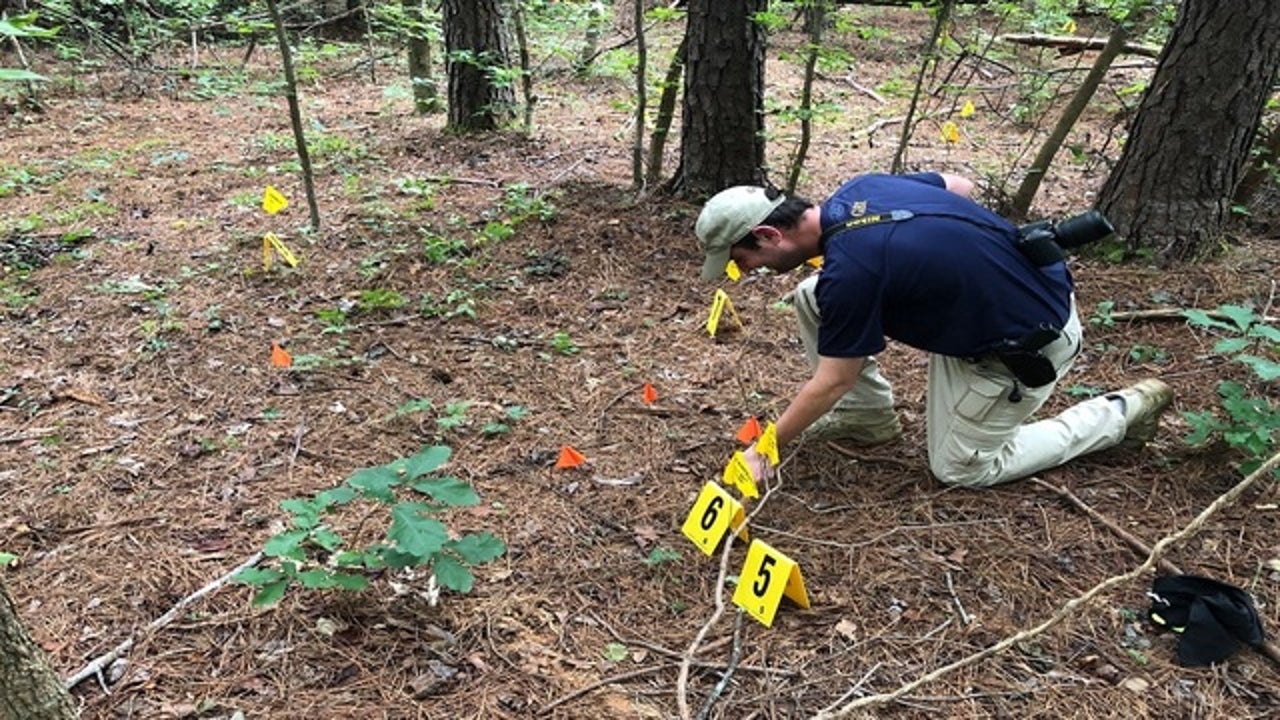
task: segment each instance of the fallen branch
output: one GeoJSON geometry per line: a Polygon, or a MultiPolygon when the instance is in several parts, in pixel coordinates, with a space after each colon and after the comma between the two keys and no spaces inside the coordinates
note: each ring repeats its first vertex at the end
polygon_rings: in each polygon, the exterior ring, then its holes
{"type": "MultiPolygon", "coordinates": [[[[731,548],[740,528],[731,526],[725,538],[720,560],[720,564],[715,586],[715,608],[711,616],[698,632],[686,650],[682,660],[677,681],[677,706],[681,720],[692,720],[688,703],[688,682],[689,672],[702,641],[723,614],[726,608],[724,594],[731,548]]],[[[775,470],[776,481],[768,485],[759,501],[747,516],[740,527],[747,527],[767,503],[771,497],[781,486],[781,471],[795,455],[793,451],[775,470]]]]}
{"type": "MultiPolygon", "coordinates": [[[[996,40],[1038,47],[1049,47],[1059,49],[1064,54],[1077,53],[1088,50],[1101,50],[1106,43],[1106,38],[1082,38],[1070,36],[1059,36],[1036,33],[1027,34],[1006,34],[998,36],[996,40]]],[[[1123,47],[1122,53],[1158,58],[1162,50],[1160,46],[1140,43],[1126,42],[1123,47]]]]}
{"type": "MultiPolygon", "coordinates": [[[[1135,536],[1090,506],[1065,487],[1053,485],[1038,478],[1032,477],[1031,482],[1055,493],[1079,510],[1106,527],[1132,547],[1145,555],[1151,555],[1151,548],[1135,536]]],[[[1163,558],[1157,563],[1160,569],[1169,574],[1178,575],[1183,573],[1175,564],[1163,558]]]]}
{"type": "Polygon", "coordinates": [[[101,680],[102,671],[128,652],[136,643],[139,636],[155,631],[167,625],[177,618],[187,606],[226,584],[238,573],[258,563],[265,556],[259,551],[233,570],[177,602],[171,609],[109,652],[91,661],[82,669],[64,681],[64,686],[69,689],[73,688],[81,682],[91,677],[99,677],[104,690],[107,684],[101,680]]]}
{"type": "Polygon", "coordinates": [[[558,706],[582,696],[594,690],[607,685],[651,674],[664,669],[665,665],[657,665],[603,678],[557,699],[539,708],[539,714],[544,714],[558,706]]]}
{"type": "Polygon", "coordinates": [[[23,442],[30,440],[42,438],[53,434],[57,432],[57,428],[48,427],[46,428],[36,428],[11,434],[0,438],[0,444],[5,444],[23,442]]]}
{"type": "Polygon", "coordinates": [[[722,676],[705,700],[701,710],[698,715],[698,720],[704,720],[709,717],[716,701],[723,693],[738,666],[742,652],[742,629],[745,612],[739,609],[735,619],[735,625],[733,637],[733,646],[729,661],[722,676]]]}
{"type": "MultiPolygon", "coordinates": [[[[1116,523],[1087,504],[1064,487],[1054,486],[1037,478],[1031,478],[1033,482],[1058,494],[1090,517],[1104,525],[1129,545],[1133,549],[1142,554],[1150,555],[1152,551],[1148,544],[1122,528],[1116,523]]],[[[1280,646],[1265,640],[1264,645],[1255,649],[1280,666],[1280,646]]],[[[1168,575],[1185,575],[1184,571],[1167,559],[1161,559],[1157,566],[1168,575]]]]}
{"type": "Polygon", "coordinates": [[[1260,479],[1270,476],[1280,464],[1280,453],[1277,453],[1235,486],[1219,497],[1179,531],[1160,540],[1151,550],[1146,560],[1138,567],[1126,573],[1108,578],[1084,593],[1068,601],[1048,619],[1031,629],[1019,632],[983,650],[936,669],[889,692],[860,698],[832,712],[820,711],[812,720],[831,720],[850,716],[854,711],[894,701],[922,686],[960,669],[973,665],[1018,644],[1040,635],[1072,615],[1075,611],[1111,589],[1134,580],[1157,565],[1165,550],[1197,533],[1212,516],[1233,503],[1260,479]]]}
{"type": "MultiPolygon", "coordinates": [[[[1172,308],[1129,311],[1120,311],[1112,312],[1107,316],[1112,320],[1116,321],[1135,320],[1186,320],[1184,309],[1172,308]]],[[[1230,316],[1215,310],[1204,310],[1205,315],[1209,318],[1226,322],[1234,322],[1230,316]]],[[[1272,316],[1258,317],[1258,321],[1270,324],[1280,321],[1280,318],[1272,316]]]]}

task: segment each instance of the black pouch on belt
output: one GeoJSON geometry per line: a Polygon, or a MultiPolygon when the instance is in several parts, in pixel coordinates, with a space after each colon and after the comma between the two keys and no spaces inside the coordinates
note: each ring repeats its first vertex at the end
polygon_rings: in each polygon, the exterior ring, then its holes
{"type": "Polygon", "coordinates": [[[1051,361],[1041,353],[1041,349],[1060,337],[1059,331],[1047,325],[1044,325],[1018,340],[1005,340],[991,352],[1014,376],[1024,386],[1032,388],[1040,387],[1054,382],[1057,377],[1056,369],[1051,361]]]}

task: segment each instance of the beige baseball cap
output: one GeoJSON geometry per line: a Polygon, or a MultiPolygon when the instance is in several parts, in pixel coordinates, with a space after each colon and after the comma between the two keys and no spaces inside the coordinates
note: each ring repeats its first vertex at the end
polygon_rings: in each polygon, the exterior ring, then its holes
{"type": "Polygon", "coordinates": [[[731,247],[764,221],[786,198],[782,193],[777,193],[771,198],[765,188],[754,186],[734,186],[720,192],[713,196],[704,206],[695,225],[695,231],[706,257],[701,274],[703,280],[713,280],[722,276],[730,259],[731,247]]]}

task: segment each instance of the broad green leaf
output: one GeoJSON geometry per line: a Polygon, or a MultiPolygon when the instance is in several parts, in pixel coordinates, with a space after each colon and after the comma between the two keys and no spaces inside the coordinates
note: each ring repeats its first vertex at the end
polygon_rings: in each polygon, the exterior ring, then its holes
{"type": "Polygon", "coordinates": [[[441,586],[454,591],[462,593],[470,592],[474,584],[474,578],[470,571],[455,559],[446,555],[439,555],[432,566],[432,571],[435,575],[438,582],[441,586]]]}
{"type": "Polygon", "coordinates": [[[411,481],[437,469],[447,461],[451,454],[451,449],[447,446],[432,446],[425,448],[415,455],[392,462],[387,466],[398,472],[403,472],[403,481],[411,481]]]}
{"type": "Polygon", "coordinates": [[[366,551],[344,551],[336,554],[333,558],[333,562],[336,566],[343,567],[363,567],[374,568],[381,567],[381,561],[376,554],[366,551]]]}
{"type": "Polygon", "coordinates": [[[1251,355],[1239,355],[1235,359],[1251,367],[1261,380],[1265,381],[1270,381],[1280,378],[1280,363],[1267,359],[1251,355]]]}
{"type": "Polygon", "coordinates": [[[23,69],[7,68],[0,68],[0,82],[9,81],[15,82],[24,81],[39,82],[48,80],[48,78],[32,72],[23,69]]]}
{"type": "Polygon", "coordinates": [[[18,556],[10,553],[0,552],[0,568],[8,567],[9,565],[14,563],[18,558],[18,556]]]}
{"type": "Polygon", "coordinates": [[[322,569],[313,569],[297,573],[295,579],[304,587],[311,589],[329,589],[336,585],[330,572],[322,569]]]}
{"type": "Polygon", "coordinates": [[[289,580],[283,578],[282,580],[262,586],[252,601],[252,605],[261,607],[274,605],[282,598],[289,584],[289,580]]]}
{"type": "Polygon", "coordinates": [[[293,526],[300,529],[312,529],[319,523],[319,507],[312,501],[301,498],[290,498],[280,502],[280,508],[293,515],[292,522],[293,526]]]}
{"type": "Polygon", "coordinates": [[[394,544],[396,550],[423,558],[438,552],[448,540],[447,528],[440,521],[420,516],[421,509],[417,503],[402,502],[392,508],[392,523],[386,535],[394,544]]]}
{"type": "Polygon", "coordinates": [[[345,590],[349,590],[356,591],[366,589],[369,585],[369,581],[365,576],[346,573],[333,573],[331,577],[335,586],[345,590]]]}
{"type": "Polygon", "coordinates": [[[469,534],[447,544],[449,549],[455,551],[467,564],[476,565],[488,562],[501,556],[506,550],[504,543],[492,534],[485,532],[469,534]]]}
{"type": "Polygon", "coordinates": [[[312,531],[310,538],[312,542],[327,551],[331,553],[341,547],[344,541],[342,537],[330,529],[322,527],[312,531]]]}
{"type": "Polygon", "coordinates": [[[387,568],[398,569],[417,567],[424,564],[430,558],[424,558],[420,556],[400,551],[396,549],[383,546],[379,552],[381,561],[387,568]]]}
{"type": "Polygon", "coordinates": [[[411,487],[415,491],[429,495],[436,501],[456,507],[477,505],[481,500],[469,484],[454,477],[445,477],[440,479],[418,482],[411,487]]]}
{"type": "Polygon", "coordinates": [[[1182,314],[1191,324],[1202,327],[1222,329],[1232,331],[1237,329],[1229,324],[1208,316],[1206,312],[1199,310],[1184,310],[1182,314]]]}
{"type": "Polygon", "coordinates": [[[52,37],[57,34],[58,29],[35,27],[36,13],[28,13],[23,15],[16,16],[10,19],[0,19],[0,36],[15,37],[52,37]]]}
{"type": "Polygon", "coordinates": [[[345,486],[339,486],[316,494],[315,501],[321,510],[325,510],[335,505],[344,505],[355,499],[358,495],[351,487],[345,486]]]}
{"type": "Polygon", "coordinates": [[[1188,433],[1183,439],[1188,445],[1199,445],[1205,442],[1216,432],[1226,427],[1212,412],[1204,411],[1202,412],[1184,412],[1183,417],[1192,428],[1192,432],[1188,433]]]}
{"type": "Polygon", "coordinates": [[[1252,344],[1249,339],[1242,337],[1233,337],[1220,340],[1213,347],[1214,352],[1225,355],[1233,354],[1241,351],[1247,348],[1252,344]]]}
{"type": "Polygon", "coordinates": [[[626,660],[629,655],[629,651],[626,645],[618,642],[611,642],[606,645],[602,654],[604,658],[612,662],[620,662],[626,660]]]}
{"type": "Polygon", "coordinates": [[[267,584],[281,580],[285,578],[285,574],[273,568],[265,568],[251,567],[243,570],[236,574],[233,579],[237,582],[261,586],[267,584]]]}
{"type": "Polygon", "coordinates": [[[1237,329],[1242,332],[1247,330],[1257,319],[1256,315],[1251,309],[1235,305],[1221,305],[1218,309],[1219,313],[1226,316],[1235,324],[1237,329]]]}
{"type": "Polygon", "coordinates": [[[395,496],[392,489],[401,482],[401,478],[394,469],[388,466],[380,466],[360,470],[353,474],[347,481],[348,485],[360,491],[362,495],[390,504],[395,502],[395,496]]]}
{"type": "Polygon", "coordinates": [[[265,543],[263,551],[265,555],[272,557],[288,557],[301,560],[305,557],[300,546],[310,533],[306,530],[295,530],[276,534],[265,543]]]}
{"type": "Polygon", "coordinates": [[[1258,324],[1253,325],[1247,334],[1251,337],[1258,337],[1263,338],[1273,343],[1280,344],[1280,329],[1268,325],[1258,324]]]}

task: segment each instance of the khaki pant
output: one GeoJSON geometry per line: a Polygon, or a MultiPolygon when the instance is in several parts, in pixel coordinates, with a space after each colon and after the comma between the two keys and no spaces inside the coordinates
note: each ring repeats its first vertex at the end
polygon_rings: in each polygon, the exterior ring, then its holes
{"type": "MultiPolygon", "coordinates": [[[[977,362],[930,353],[926,416],[930,470],[943,483],[974,487],[984,487],[1022,478],[1062,464],[1075,457],[1119,444],[1127,430],[1123,414],[1117,405],[1103,396],[1082,402],[1049,419],[1025,422],[1047,401],[1057,382],[1037,388],[1025,388],[994,358],[977,362]]],[[[832,408],[835,412],[882,413],[893,406],[892,389],[872,357],[868,359],[856,386],[832,408]]],[[[811,363],[816,365],[819,320],[815,295],[817,275],[804,280],[793,293],[801,336],[811,363]]],[[[1041,350],[1056,368],[1059,380],[1068,371],[1079,351],[1083,333],[1073,299],[1070,314],[1061,337],[1041,350]]]]}

